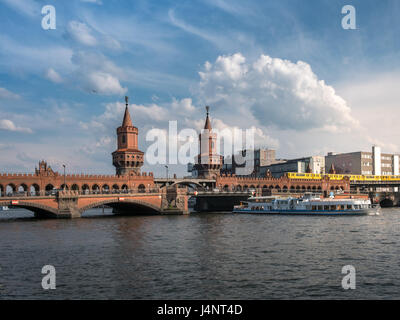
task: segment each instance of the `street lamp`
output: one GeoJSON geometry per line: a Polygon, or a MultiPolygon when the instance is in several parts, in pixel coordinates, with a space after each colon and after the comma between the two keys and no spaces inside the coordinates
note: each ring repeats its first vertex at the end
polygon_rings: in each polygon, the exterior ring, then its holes
{"type": "Polygon", "coordinates": [[[168,177],[169,179],[168,174],[168,167],[169,166],[165,165],[166,171],[166,185],[168,185],[168,177]]]}
{"type": "Polygon", "coordinates": [[[64,181],[63,190],[67,189],[66,188],[66,166],[67,165],[63,164],[64,172],[64,181]]]}

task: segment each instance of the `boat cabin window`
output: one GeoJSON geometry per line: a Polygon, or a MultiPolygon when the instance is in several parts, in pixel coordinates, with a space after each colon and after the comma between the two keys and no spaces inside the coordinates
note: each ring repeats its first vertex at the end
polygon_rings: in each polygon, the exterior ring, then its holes
{"type": "Polygon", "coordinates": [[[352,209],[352,205],[347,205],[347,209],[350,210],[352,209]]]}
{"type": "Polygon", "coordinates": [[[323,210],[323,206],[322,205],[318,205],[318,209],[319,211],[323,210]]]}
{"type": "Polygon", "coordinates": [[[324,206],[324,210],[329,210],[329,206],[324,206]]]}
{"type": "Polygon", "coordinates": [[[343,203],[341,206],[340,204],[340,209],[343,210],[345,209],[345,205],[343,203]]]}
{"type": "Polygon", "coordinates": [[[331,205],[330,208],[330,210],[336,210],[336,205],[331,205]]]}
{"type": "Polygon", "coordinates": [[[313,212],[315,209],[316,211],[316,206],[314,204],[312,207],[313,212]]]}

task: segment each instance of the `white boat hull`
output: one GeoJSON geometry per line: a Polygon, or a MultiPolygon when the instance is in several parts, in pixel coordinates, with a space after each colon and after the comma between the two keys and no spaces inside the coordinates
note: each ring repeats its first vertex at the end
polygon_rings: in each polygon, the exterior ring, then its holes
{"type": "Polygon", "coordinates": [[[378,208],[370,208],[372,209],[350,210],[326,211],[322,211],[314,210],[316,211],[304,210],[262,210],[240,209],[234,209],[232,213],[251,214],[262,214],[293,215],[316,215],[339,216],[344,216],[375,215],[379,215],[380,211],[378,208]]]}

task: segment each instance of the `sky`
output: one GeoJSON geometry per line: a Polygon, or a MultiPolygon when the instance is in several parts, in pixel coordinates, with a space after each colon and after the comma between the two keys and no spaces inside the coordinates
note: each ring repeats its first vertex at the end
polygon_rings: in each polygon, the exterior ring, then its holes
{"type": "MultiPolygon", "coordinates": [[[[255,146],[274,148],[279,158],[291,158],[315,155],[324,155],[328,152],[370,151],[373,144],[381,146],[382,152],[400,153],[400,91],[398,87],[400,80],[400,2],[395,0],[280,0],[246,1],[226,0],[136,1],[120,0],[0,0],[0,172],[32,172],[40,159],[44,159],[57,171],[66,163],[68,172],[114,174],[110,153],[116,149],[116,128],[122,123],[125,95],[129,96],[132,121],[139,130],[139,147],[144,152],[152,142],[146,140],[146,134],[152,129],[168,130],[168,121],[177,121],[178,129],[192,128],[199,131],[204,124],[205,106],[209,104],[213,128],[255,129],[255,146]],[[342,29],[342,7],[350,4],[356,9],[356,29],[342,29]],[[42,7],[52,4],[56,11],[56,29],[42,29],[42,7]]],[[[151,165],[146,161],[142,171],[153,171],[156,176],[165,176],[164,164],[151,165]]],[[[170,166],[170,173],[185,174],[186,165],[170,166]]]]}

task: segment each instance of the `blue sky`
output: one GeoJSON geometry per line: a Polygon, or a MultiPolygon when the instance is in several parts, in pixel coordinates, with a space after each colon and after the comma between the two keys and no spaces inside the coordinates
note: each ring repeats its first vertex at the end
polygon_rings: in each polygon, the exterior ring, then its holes
{"type": "MultiPolygon", "coordinates": [[[[133,123],[140,129],[140,148],[146,151],[145,133],[152,128],[168,128],[168,120],[177,120],[180,127],[200,128],[204,118],[204,104],[209,103],[215,127],[258,128],[258,145],[275,147],[279,157],[292,157],[369,149],[373,143],[381,145],[385,152],[399,152],[398,100],[400,37],[400,4],[397,0],[371,1],[302,0],[260,1],[209,0],[199,1],[49,0],[45,1],[23,0],[0,0],[0,171],[31,171],[38,160],[45,159],[58,170],[64,162],[73,172],[114,172],[110,154],[115,148],[115,128],[122,122],[123,96],[130,96],[133,123]],[[349,4],[356,8],[357,30],[345,30],[341,27],[342,7],[349,4]],[[56,8],[56,30],[43,30],[41,8],[49,3],[56,8]],[[262,72],[254,65],[266,65],[262,72]]],[[[165,172],[162,165],[150,168],[160,175],[165,172]]],[[[175,172],[184,174],[183,167],[176,167],[175,172]]]]}

